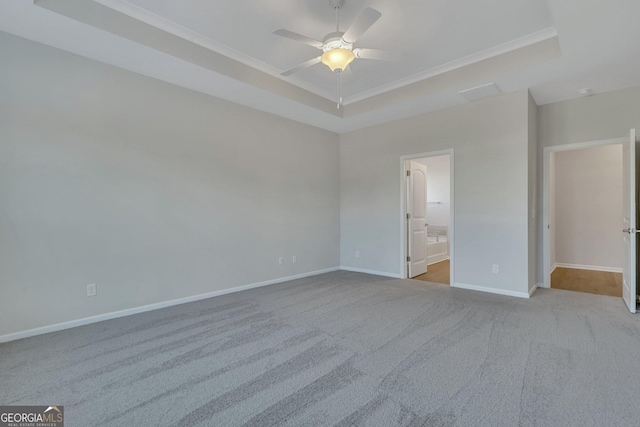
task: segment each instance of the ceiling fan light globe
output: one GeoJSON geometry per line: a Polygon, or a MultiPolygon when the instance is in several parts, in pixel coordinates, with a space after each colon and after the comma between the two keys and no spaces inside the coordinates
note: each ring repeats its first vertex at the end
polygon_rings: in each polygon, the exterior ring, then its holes
{"type": "Polygon", "coordinates": [[[355,54],[350,50],[341,48],[337,48],[326,51],[322,54],[321,59],[322,63],[328,66],[332,71],[339,70],[344,70],[355,58],[355,54]]]}

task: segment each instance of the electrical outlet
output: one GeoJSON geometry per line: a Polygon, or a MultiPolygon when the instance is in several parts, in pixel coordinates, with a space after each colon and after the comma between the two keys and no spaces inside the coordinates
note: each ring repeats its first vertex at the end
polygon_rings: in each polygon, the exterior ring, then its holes
{"type": "Polygon", "coordinates": [[[284,257],[279,257],[278,261],[279,265],[283,265],[284,263],[284,257]]]}
{"type": "Polygon", "coordinates": [[[96,296],[97,294],[97,285],[95,284],[88,284],[86,288],[87,297],[96,296]]]}
{"type": "Polygon", "coordinates": [[[294,265],[297,261],[297,258],[294,254],[294,256],[292,256],[292,262],[294,265]]]}
{"type": "Polygon", "coordinates": [[[499,265],[495,264],[494,264],[492,268],[493,273],[498,274],[499,272],[499,265]]]}
{"type": "Polygon", "coordinates": [[[358,258],[360,257],[360,252],[357,248],[355,251],[355,257],[358,258]]]}

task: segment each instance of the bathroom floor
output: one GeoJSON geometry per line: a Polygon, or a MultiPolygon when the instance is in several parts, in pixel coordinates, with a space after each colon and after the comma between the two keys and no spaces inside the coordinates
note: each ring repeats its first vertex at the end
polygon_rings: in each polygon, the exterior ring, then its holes
{"type": "Polygon", "coordinates": [[[610,296],[622,297],[622,274],[618,273],[599,271],[577,269],[573,269],[557,267],[553,272],[551,276],[551,288],[583,292],[594,294],[610,296]]]}
{"type": "Polygon", "coordinates": [[[440,262],[429,265],[427,273],[415,277],[412,279],[417,280],[439,283],[444,284],[450,284],[450,264],[449,260],[445,260],[440,262]]]}

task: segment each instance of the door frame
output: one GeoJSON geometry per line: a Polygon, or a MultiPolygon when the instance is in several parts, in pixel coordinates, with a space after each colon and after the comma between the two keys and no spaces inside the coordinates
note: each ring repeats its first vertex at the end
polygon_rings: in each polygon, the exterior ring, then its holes
{"type": "Polygon", "coordinates": [[[599,140],[574,143],[561,145],[549,146],[543,148],[543,198],[542,202],[543,206],[542,226],[543,232],[543,283],[537,285],[546,288],[550,288],[551,281],[550,248],[550,231],[549,227],[550,215],[550,174],[550,161],[552,152],[568,151],[580,149],[607,145],[622,144],[629,140],[628,136],[625,137],[599,140]]]}
{"type": "Polygon", "coordinates": [[[455,212],[454,205],[454,148],[436,151],[400,156],[400,190],[401,196],[400,201],[401,205],[400,228],[401,233],[400,252],[400,270],[403,278],[408,278],[408,271],[406,257],[408,256],[407,251],[407,225],[406,227],[407,201],[406,168],[405,163],[409,160],[449,155],[450,167],[450,211],[449,234],[448,238],[449,242],[450,276],[450,286],[454,286],[454,253],[455,255],[454,246],[454,223],[455,212]]]}

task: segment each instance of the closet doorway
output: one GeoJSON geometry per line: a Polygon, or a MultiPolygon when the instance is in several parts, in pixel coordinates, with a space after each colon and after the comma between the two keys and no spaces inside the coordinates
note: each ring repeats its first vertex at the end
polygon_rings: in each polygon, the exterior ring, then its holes
{"type": "Polygon", "coordinates": [[[553,288],[611,296],[622,297],[631,312],[636,311],[636,205],[637,195],[635,189],[635,131],[631,130],[630,137],[550,147],[544,148],[543,234],[544,286],[553,288]]]}
{"type": "Polygon", "coordinates": [[[453,152],[448,150],[441,152],[427,153],[403,158],[403,234],[403,252],[406,256],[404,260],[404,277],[430,282],[445,284],[452,283],[453,269],[453,152]]]}

